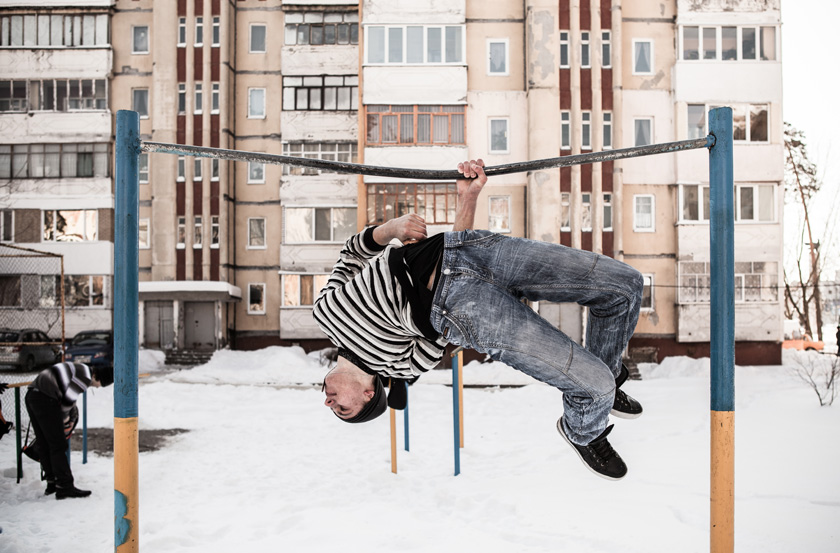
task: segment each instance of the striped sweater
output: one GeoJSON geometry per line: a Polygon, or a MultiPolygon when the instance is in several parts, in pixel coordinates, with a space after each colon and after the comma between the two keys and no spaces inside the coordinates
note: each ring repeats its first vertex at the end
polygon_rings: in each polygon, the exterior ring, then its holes
{"type": "Polygon", "coordinates": [[[442,357],[447,342],[442,337],[435,341],[426,338],[412,320],[410,304],[399,283],[389,270],[388,257],[393,247],[381,247],[372,237],[373,227],[347,239],[327,284],[321,291],[313,310],[315,320],[336,346],[349,349],[370,369],[383,376],[412,379],[435,367],[442,357]]]}
{"type": "Polygon", "coordinates": [[[79,363],[58,363],[47,369],[42,370],[28,387],[49,397],[59,400],[62,410],[66,413],[70,411],[75,404],[79,396],[87,390],[91,382],[91,370],[87,365],[79,363]]]}

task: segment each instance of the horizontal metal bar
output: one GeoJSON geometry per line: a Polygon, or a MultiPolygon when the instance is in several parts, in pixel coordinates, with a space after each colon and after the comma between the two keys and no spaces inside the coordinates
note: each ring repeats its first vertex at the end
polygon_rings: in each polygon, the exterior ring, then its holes
{"type": "MultiPolygon", "coordinates": [[[[456,180],[462,177],[457,170],[435,170],[408,168],[394,168],[263,153],[144,141],[141,145],[141,151],[152,153],[166,153],[180,155],[306,167],[333,172],[408,179],[429,180],[456,180]]],[[[493,176],[616,160],[702,148],[711,148],[714,144],[714,137],[710,135],[706,137],[682,141],[573,155],[493,166],[485,168],[486,176],[493,176]]]]}

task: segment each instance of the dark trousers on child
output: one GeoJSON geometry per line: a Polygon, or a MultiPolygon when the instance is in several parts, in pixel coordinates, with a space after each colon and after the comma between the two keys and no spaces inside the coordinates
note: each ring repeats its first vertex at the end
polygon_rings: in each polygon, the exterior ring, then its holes
{"type": "Polygon", "coordinates": [[[64,415],[58,400],[50,397],[36,390],[28,390],[25,399],[25,403],[35,435],[41,467],[48,482],[54,482],[58,488],[69,488],[73,486],[74,481],[66,453],[68,445],[64,430],[64,415]]]}

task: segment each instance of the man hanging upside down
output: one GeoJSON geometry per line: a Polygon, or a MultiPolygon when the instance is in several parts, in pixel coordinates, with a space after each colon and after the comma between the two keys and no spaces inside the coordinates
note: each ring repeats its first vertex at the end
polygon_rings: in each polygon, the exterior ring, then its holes
{"type": "Polygon", "coordinates": [[[427,237],[424,219],[412,213],[369,228],[347,240],[327,284],[314,304],[314,318],[338,349],[338,362],[324,379],[325,403],[342,420],[353,423],[370,421],[383,413],[387,405],[399,409],[405,407],[405,387],[400,380],[411,382],[440,362],[447,342],[482,352],[562,391],[564,412],[556,424],[560,433],[593,472],[608,479],[620,479],[628,472],[625,464],[607,441],[609,413],[622,418],[636,418],[643,412],[639,403],[619,389],[629,375],[620,358],[632,335],[638,319],[643,286],[642,275],[630,266],[603,255],[548,243],[500,235],[485,230],[472,230],[477,199],[487,180],[482,159],[459,163],[458,170],[464,177],[457,181],[458,203],[453,231],[427,237]],[[572,302],[589,307],[585,349],[523,303],[523,298],[531,301],[572,302]],[[387,398],[382,386],[396,382],[387,398]],[[390,245],[394,238],[405,245],[390,245]]]}

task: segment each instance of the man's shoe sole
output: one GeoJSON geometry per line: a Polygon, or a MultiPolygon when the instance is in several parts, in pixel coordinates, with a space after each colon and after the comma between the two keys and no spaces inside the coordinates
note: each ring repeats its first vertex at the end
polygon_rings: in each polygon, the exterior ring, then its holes
{"type": "Polygon", "coordinates": [[[618,411],[614,409],[610,410],[610,414],[616,417],[629,420],[639,418],[642,414],[642,412],[638,413],[629,413],[618,411]]]}
{"type": "Polygon", "coordinates": [[[562,428],[562,418],[557,420],[557,430],[563,438],[572,448],[572,449],[579,458],[584,466],[592,473],[604,479],[612,481],[620,481],[624,476],[617,478],[608,476],[596,471],[585,461],[575,445],[566,435],[562,428]]]}

